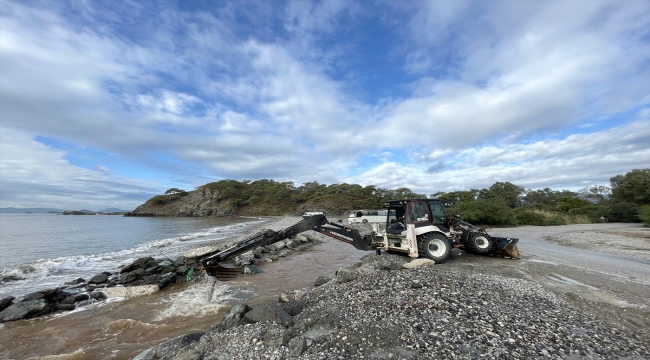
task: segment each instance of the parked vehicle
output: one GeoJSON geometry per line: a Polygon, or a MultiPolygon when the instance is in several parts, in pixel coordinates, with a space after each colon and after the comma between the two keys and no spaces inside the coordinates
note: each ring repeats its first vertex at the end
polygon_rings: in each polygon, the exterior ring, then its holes
{"type": "Polygon", "coordinates": [[[381,209],[372,209],[370,210],[355,210],[349,211],[348,216],[348,224],[357,223],[382,223],[386,222],[387,210],[381,209]]]}

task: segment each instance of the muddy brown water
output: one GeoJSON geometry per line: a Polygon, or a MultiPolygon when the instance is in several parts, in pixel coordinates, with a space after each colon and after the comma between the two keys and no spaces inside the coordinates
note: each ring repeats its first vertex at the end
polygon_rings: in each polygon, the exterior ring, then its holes
{"type": "Polygon", "coordinates": [[[350,266],[371,252],[359,251],[347,244],[334,240],[322,244],[294,254],[279,261],[261,265],[263,273],[255,275],[242,275],[226,283],[217,283],[216,288],[223,290],[223,294],[216,303],[206,303],[193,300],[202,296],[200,283],[180,284],[166,288],[156,294],[143,297],[92,305],[80,311],[56,314],[40,318],[0,324],[0,359],[21,359],[59,355],[55,359],[130,359],[149,347],[184,334],[200,331],[208,331],[213,324],[217,323],[232,304],[243,301],[250,304],[276,299],[284,291],[311,287],[319,276],[333,277],[337,268],[350,266]]]}

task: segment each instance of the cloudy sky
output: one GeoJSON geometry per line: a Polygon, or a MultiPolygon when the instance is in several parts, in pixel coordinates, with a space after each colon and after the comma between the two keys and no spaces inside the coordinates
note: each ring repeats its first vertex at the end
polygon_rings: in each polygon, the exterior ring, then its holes
{"type": "Polygon", "coordinates": [[[385,188],[407,187],[421,193],[488,187],[497,181],[509,181],[527,188],[579,189],[589,185],[608,184],[611,176],[650,166],[650,1],[606,1],[253,1],[1,1],[0,8],[0,207],[110,208],[130,209],[173,186],[187,190],[220,179],[273,179],[277,181],[372,184],[385,188]]]}

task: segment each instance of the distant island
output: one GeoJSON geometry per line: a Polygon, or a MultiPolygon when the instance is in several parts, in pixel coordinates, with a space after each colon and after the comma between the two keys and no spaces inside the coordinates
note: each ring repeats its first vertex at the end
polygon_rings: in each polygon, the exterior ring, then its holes
{"type": "Polygon", "coordinates": [[[67,210],[52,208],[22,208],[6,207],[4,208],[0,208],[0,213],[15,214],[51,214],[74,215],[123,215],[129,212],[131,210],[124,210],[117,208],[107,208],[97,211],[85,210],[87,209],[79,210],[67,210]]]}

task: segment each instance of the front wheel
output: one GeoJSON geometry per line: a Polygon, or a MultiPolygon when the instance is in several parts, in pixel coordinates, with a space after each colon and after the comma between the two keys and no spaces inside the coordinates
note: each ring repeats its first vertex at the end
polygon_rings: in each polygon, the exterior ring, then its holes
{"type": "Polygon", "coordinates": [[[448,238],[443,234],[434,232],[425,234],[418,237],[418,249],[419,255],[435,261],[437,263],[444,263],[450,256],[451,247],[448,238]]]}
{"type": "Polygon", "coordinates": [[[467,241],[464,245],[466,250],[473,253],[480,254],[486,254],[492,251],[494,247],[494,242],[492,238],[488,235],[483,233],[475,232],[468,235],[467,241]]]}

